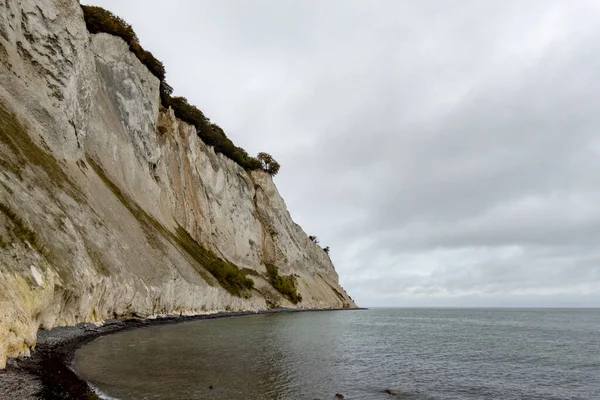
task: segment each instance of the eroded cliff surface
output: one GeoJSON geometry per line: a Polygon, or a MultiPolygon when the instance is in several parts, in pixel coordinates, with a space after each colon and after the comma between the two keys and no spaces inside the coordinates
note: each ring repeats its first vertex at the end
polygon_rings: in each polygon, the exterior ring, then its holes
{"type": "Polygon", "coordinates": [[[87,321],[102,322],[105,318],[183,313],[199,313],[223,310],[260,310],[276,306],[310,308],[356,307],[341,286],[328,255],[293,222],[269,174],[262,171],[248,172],[201,141],[194,127],[176,119],[172,110],[160,107],[158,79],[132,54],[123,39],[104,34],[89,35],[77,0],[6,0],[0,3],[0,368],[6,358],[28,353],[35,344],[37,330],[87,321]],[[272,286],[266,266],[276,266],[282,276],[292,276],[302,300],[295,305],[272,286]],[[242,271],[255,282],[252,290],[231,290],[213,272],[224,265],[242,271]]]}

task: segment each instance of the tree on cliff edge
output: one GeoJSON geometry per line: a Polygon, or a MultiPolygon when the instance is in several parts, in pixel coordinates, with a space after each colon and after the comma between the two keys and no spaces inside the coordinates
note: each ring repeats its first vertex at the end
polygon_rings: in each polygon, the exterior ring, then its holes
{"type": "Polygon", "coordinates": [[[280,164],[276,161],[273,158],[270,154],[262,152],[257,154],[257,159],[261,162],[263,170],[267,172],[273,176],[278,173],[280,168],[280,164]]]}

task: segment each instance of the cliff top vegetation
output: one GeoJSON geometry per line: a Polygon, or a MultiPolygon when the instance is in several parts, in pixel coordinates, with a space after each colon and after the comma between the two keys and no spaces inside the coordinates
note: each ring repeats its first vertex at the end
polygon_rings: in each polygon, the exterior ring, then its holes
{"type": "Polygon", "coordinates": [[[221,153],[235,162],[246,170],[257,170],[261,169],[274,176],[278,173],[280,166],[268,153],[259,153],[259,157],[252,157],[244,149],[237,146],[228,138],[222,128],[210,121],[199,108],[189,103],[185,97],[172,96],[174,90],[166,81],[166,71],[162,62],[154,57],[152,53],[146,50],[140,45],[138,37],[131,25],[121,18],[98,6],[81,5],[87,29],[91,33],[105,33],[120,37],[128,44],[130,49],[136,56],[160,81],[160,90],[161,104],[166,108],[171,107],[178,118],[190,124],[195,126],[198,136],[208,145],[212,146],[216,152],[221,153]]]}

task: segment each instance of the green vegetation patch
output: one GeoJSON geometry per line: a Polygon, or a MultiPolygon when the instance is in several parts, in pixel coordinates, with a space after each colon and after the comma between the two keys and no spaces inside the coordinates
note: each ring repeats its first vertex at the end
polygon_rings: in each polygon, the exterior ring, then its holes
{"type": "MultiPolygon", "coordinates": [[[[4,203],[0,202],[0,211],[11,221],[13,226],[12,231],[15,236],[20,240],[24,242],[27,242],[35,248],[39,248],[38,236],[9,206],[4,203]]],[[[4,247],[4,245],[0,246],[0,247],[4,247]]]]}
{"type": "Polygon", "coordinates": [[[217,279],[220,285],[233,295],[240,297],[247,294],[254,286],[254,281],[246,276],[246,272],[238,267],[234,264],[221,258],[202,244],[194,240],[185,229],[179,226],[176,230],[178,243],[217,279]]]}
{"type": "Polygon", "coordinates": [[[109,267],[105,264],[102,256],[102,252],[97,248],[95,244],[90,241],[83,235],[84,240],[84,244],[87,252],[92,262],[99,274],[103,275],[103,276],[107,277],[111,275],[109,267]]]}
{"type": "Polygon", "coordinates": [[[319,277],[328,285],[341,301],[344,302],[346,301],[345,297],[333,286],[320,274],[322,273],[318,273],[319,277]]]}
{"type": "Polygon", "coordinates": [[[246,276],[244,272],[234,264],[219,257],[201,243],[195,241],[183,227],[178,226],[175,235],[142,209],[131,199],[120,190],[106,175],[100,166],[89,157],[88,162],[111,191],[141,224],[148,239],[156,249],[163,245],[156,235],[160,234],[175,246],[184,249],[187,254],[201,266],[197,271],[207,283],[212,284],[215,280],[231,294],[239,297],[248,296],[254,285],[254,281],[246,276]],[[213,279],[207,275],[206,270],[212,275],[213,279]]]}
{"type": "Polygon", "coordinates": [[[171,107],[174,111],[176,117],[196,127],[197,134],[206,145],[213,146],[216,153],[221,153],[235,162],[246,170],[254,170],[262,168],[262,163],[256,158],[249,156],[247,152],[242,148],[235,146],[222,129],[207,118],[200,109],[190,104],[185,97],[171,97],[172,89],[166,84],[161,86],[161,100],[164,107],[171,107]]]}
{"type": "Polygon", "coordinates": [[[284,276],[279,274],[278,267],[272,264],[266,264],[267,272],[271,285],[278,291],[294,304],[302,301],[302,297],[297,291],[295,279],[292,275],[284,276]]]}
{"type": "Polygon", "coordinates": [[[141,224],[147,236],[148,241],[152,243],[154,247],[160,247],[160,243],[155,236],[155,232],[157,229],[166,231],[162,225],[142,209],[132,200],[125,194],[121,191],[119,187],[112,182],[105,173],[103,169],[91,158],[87,157],[88,164],[90,164],[96,173],[117,198],[130,212],[141,224]]]}
{"type": "Polygon", "coordinates": [[[172,97],[173,89],[165,80],[166,73],[163,63],[155,58],[152,53],[143,49],[139,42],[139,38],[131,26],[121,18],[100,7],[81,5],[87,28],[90,33],[106,33],[120,37],[128,44],[130,49],[143,64],[161,81],[160,88],[161,103],[166,108],[171,107],[174,111],[176,117],[194,126],[199,137],[208,145],[213,146],[216,152],[221,153],[235,162],[246,170],[253,170],[262,169],[275,176],[279,170],[279,164],[269,155],[265,153],[260,153],[258,158],[252,157],[242,148],[235,146],[222,129],[207,118],[200,109],[190,104],[185,97],[172,97]],[[268,159],[261,158],[260,155],[267,155],[268,159]]]}
{"type": "Polygon", "coordinates": [[[242,268],[241,270],[245,275],[249,275],[259,277],[261,274],[258,272],[252,269],[248,268],[242,268]]]}
{"type": "Polygon", "coordinates": [[[152,53],[143,49],[139,43],[139,40],[131,25],[119,17],[100,7],[82,5],[85,21],[87,28],[90,33],[107,33],[111,35],[120,37],[128,44],[130,49],[136,56],[150,71],[154,75],[162,81],[165,79],[166,72],[163,63],[155,58],[152,53]]]}
{"type": "Polygon", "coordinates": [[[24,128],[19,122],[16,117],[5,108],[4,104],[0,103],[0,142],[10,153],[5,155],[0,145],[0,167],[12,172],[22,180],[22,171],[26,165],[36,166],[42,169],[45,173],[47,177],[39,176],[35,183],[51,191],[56,186],[66,191],[70,196],[79,201],[83,201],[81,192],[65,173],[55,158],[48,152],[42,149],[34,143],[24,128]]]}

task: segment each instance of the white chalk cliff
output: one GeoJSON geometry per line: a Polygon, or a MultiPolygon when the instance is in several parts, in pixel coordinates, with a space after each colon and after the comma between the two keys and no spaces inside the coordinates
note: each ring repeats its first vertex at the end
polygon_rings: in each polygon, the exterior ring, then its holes
{"type": "Polygon", "coordinates": [[[162,109],[159,97],[159,80],[132,54],[123,39],[103,33],[92,35],[88,32],[77,0],[0,0],[0,368],[7,358],[27,354],[35,345],[37,329],[129,316],[147,317],[172,313],[192,314],[225,310],[262,310],[270,307],[329,308],[356,307],[338,282],[338,276],[327,254],[293,222],[269,174],[262,171],[249,172],[203,143],[197,135],[196,128],[177,119],[171,109],[162,109]],[[224,289],[203,264],[207,251],[246,271],[254,281],[254,289],[237,297],[224,289]],[[293,275],[303,300],[295,305],[273,288],[266,272],[267,263],[277,266],[281,275],[293,275]]]}

